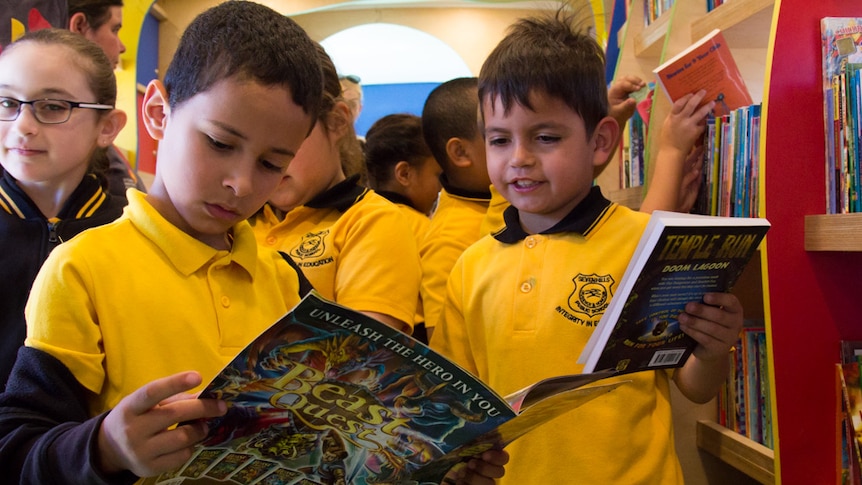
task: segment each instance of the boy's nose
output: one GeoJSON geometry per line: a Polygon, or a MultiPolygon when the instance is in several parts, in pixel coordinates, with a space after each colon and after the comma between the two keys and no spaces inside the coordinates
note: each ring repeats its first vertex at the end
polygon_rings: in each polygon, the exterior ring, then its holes
{"type": "Polygon", "coordinates": [[[224,177],[223,185],[231,190],[236,197],[242,197],[250,194],[252,190],[252,174],[247,170],[238,167],[224,177]]]}
{"type": "Polygon", "coordinates": [[[511,165],[516,167],[532,165],[533,163],[533,157],[531,153],[524,144],[516,143],[513,147],[511,159],[511,165]]]}

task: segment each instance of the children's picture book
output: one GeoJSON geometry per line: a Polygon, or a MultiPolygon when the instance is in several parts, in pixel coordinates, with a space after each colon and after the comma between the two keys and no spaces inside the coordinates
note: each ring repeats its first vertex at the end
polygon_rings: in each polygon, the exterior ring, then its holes
{"type": "Polygon", "coordinates": [[[714,112],[716,116],[726,115],[732,110],[753,104],[752,99],[745,82],[720,29],[715,29],[683,51],[653,70],[656,75],[658,83],[671,101],[674,102],[687,94],[696,92],[702,89],[706,90],[706,95],[701,104],[716,101],[714,112]]]}
{"type": "Polygon", "coordinates": [[[228,405],[227,415],[207,421],[209,433],[188,462],[176,470],[144,482],[163,484],[233,483],[246,484],[439,484],[448,470],[491,448],[500,448],[543,423],[628,382],[620,379],[586,386],[615,372],[562,376],[544,380],[503,398],[474,376],[411,337],[365,315],[329,301],[313,291],[292,310],[241,351],[198,397],[224,399],[228,405]]]}
{"type": "Polygon", "coordinates": [[[678,317],[688,302],[701,300],[706,292],[729,292],[755,253],[771,224],[764,218],[722,217],[654,211],[611,301],[579,358],[579,363],[585,364],[584,373],[610,369],[623,373],[682,366],[697,343],[680,329],[678,317]]]}
{"type": "Polygon", "coordinates": [[[862,17],[824,17],[820,21],[821,39],[826,173],[826,213],[862,212],[862,171],[860,167],[862,148],[858,141],[862,135],[860,116],[862,109],[860,73],[862,69],[862,17]]]}

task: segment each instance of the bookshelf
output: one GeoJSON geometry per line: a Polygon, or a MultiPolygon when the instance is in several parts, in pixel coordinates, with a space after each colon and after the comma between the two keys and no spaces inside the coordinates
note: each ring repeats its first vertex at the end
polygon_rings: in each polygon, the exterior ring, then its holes
{"type": "MultiPolygon", "coordinates": [[[[704,0],[677,0],[672,10],[648,27],[643,27],[643,0],[633,0],[630,17],[621,36],[617,75],[633,74],[652,81],[652,68],[716,27],[722,29],[755,101],[763,103],[760,157],[760,213],[773,224],[761,251],[760,265],[751,281],[737,284],[747,296],[759,294],[753,303],[743,302],[747,312],[763,312],[769,349],[772,411],[775,452],[707,419],[697,421],[695,434],[698,447],[760,483],[837,483],[838,429],[836,422],[836,391],[834,387],[834,363],[838,362],[839,340],[862,340],[862,302],[856,289],[862,269],[862,214],[826,215],[826,191],[821,81],[820,18],[828,16],[862,16],[862,2],[851,0],[731,0],[707,14],[704,0]]],[[[653,128],[666,116],[670,104],[657,92],[651,116],[653,128]]],[[[608,167],[599,183],[613,188],[605,192],[617,196],[613,167],[608,167]]],[[[647,145],[648,152],[658,130],[652,128],[647,145]]]]}

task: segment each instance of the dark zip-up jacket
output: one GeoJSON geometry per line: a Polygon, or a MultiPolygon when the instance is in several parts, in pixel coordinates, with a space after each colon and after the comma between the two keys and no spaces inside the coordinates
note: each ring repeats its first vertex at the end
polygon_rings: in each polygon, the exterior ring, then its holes
{"type": "Polygon", "coordinates": [[[0,181],[0,392],[4,389],[19,347],[23,344],[26,334],[24,308],[33,282],[39,270],[51,251],[62,242],[89,228],[102,225],[117,219],[121,214],[126,203],[125,199],[114,197],[104,191],[95,177],[90,175],[85,177],[67,200],[56,218],[47,219],[31,199],[20,189],[12,176],[4,172],[0,181]]]}

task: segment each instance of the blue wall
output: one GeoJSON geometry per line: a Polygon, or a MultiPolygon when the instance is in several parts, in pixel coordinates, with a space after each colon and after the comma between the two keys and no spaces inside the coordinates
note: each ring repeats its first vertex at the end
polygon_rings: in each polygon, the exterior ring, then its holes
{"type": "Polygon", "coordinates": [[[420,116],[427,96],[439,83],[410,83],[408,84],[389,84],[363,85],[363,94],[364,98],[363,109],[356,123],[356,130],[358,135],[364,136],[373,123],[385,115],[397,113],[408,113],[420,116]]]}

